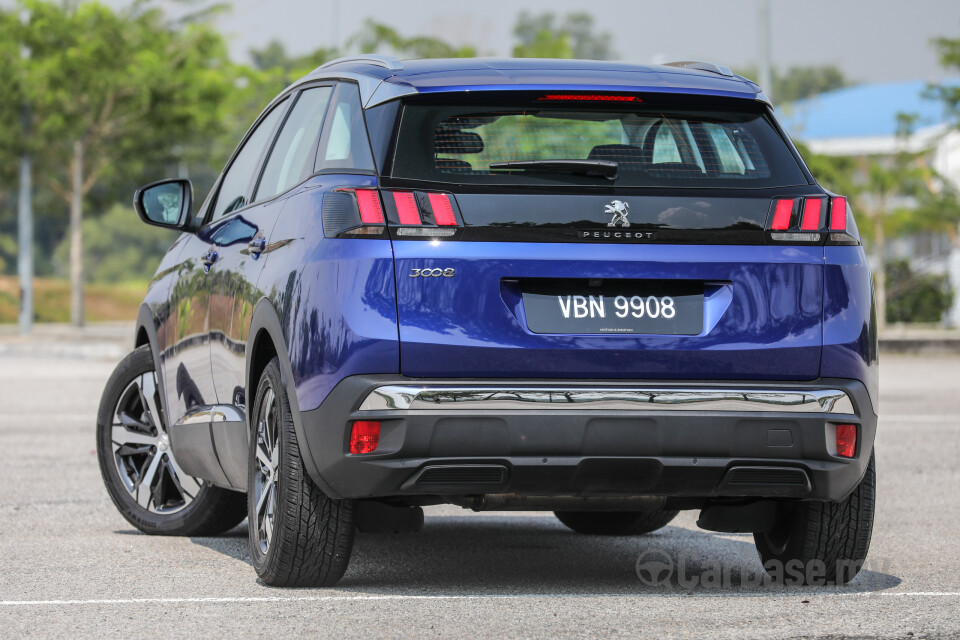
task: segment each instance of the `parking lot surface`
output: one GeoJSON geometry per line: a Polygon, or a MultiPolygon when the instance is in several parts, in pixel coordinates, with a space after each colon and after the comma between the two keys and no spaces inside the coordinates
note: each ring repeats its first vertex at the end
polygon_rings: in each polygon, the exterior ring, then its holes
{"type": "Polygon", "coordinates": [[[163,538],[140,535],[117,513],[102,487],[94,447],[95,413],[112,361],[45,355],[30,357],[15,351],[0,356],[0,637],[82,636],[273,637],[296,635],[339,638],[360,637],[806,637],[850,635],[868,637],[957,637],[960,633],[960,411],[960,358],[945,356],[896,356],[883,359],[880,426],[877,442],[878,510],[867,568],[851,585],[828,588],[787,588],[760,583],[762,572],[750,535],[711,534],[695,527],[697,512],[684,512],[668,527],[647,536],[621,538],[582,536],[568,531],[549,513],[473,513],[454,507],[429,507],[423,532],[406,535],[359,534],[350,568],[336,589],[286,590],[263,587],[249,563],[245,524],[217,538],[163,538]],[[652,557],[670,565],[655,579],[640,569],[652,557]]]}

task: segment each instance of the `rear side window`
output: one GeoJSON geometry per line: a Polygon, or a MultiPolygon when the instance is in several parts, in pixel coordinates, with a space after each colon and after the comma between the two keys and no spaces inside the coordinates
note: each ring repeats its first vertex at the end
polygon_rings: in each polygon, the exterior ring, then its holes
{"type": "Polygon", "coordinates": [[[334,102],[326,120],[315,165],[315,170],[357,170],[365,172],[376,172],[365,125],[358,86],[351,83],[341,83],[338,87],[334,102]]]}
{"type": "Polygon", "coordinates": [[[305,90],[300,95],[290,114],[283,125],[265,168],[258,188],[256,200],[267,199],[283,192],[297,184],[313,172],[313,155],[320,133],[332,88],[325,86],[305,90]]]}
{"type": "Polygon", "coordinates": [[[284,101],[263,118],[246,140],[239,152],[237,153],[222,179],[216,199],[212,207],[212,220],[216,220],[248,204],[246,199],[265,148],[272,138],[272,134],[284,110],[286,101],[284,101]]]}
{"type": "Polygon", "coordinates": [[[403,108],[391,177],[422,181],[485,184],[565,184],[599,186],[644,186],[766,188],[808,184],[799,164],[761,108],[721,106],[676,106],[613,102],[609,104],[522,104],[512,106],[454,103],[445,104],[409,102],[403,108]],[[497,162],[544,162],[553,160],[610,161],[618,164],[617,178],[558,171],[529,166],[522,169],[496,167],[497,162]]]}

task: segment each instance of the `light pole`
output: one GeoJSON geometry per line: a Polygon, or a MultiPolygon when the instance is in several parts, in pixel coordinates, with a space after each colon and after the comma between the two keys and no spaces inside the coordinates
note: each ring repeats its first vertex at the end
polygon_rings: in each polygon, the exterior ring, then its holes
{"type": "MultiPolygon", "coordinates": [[[[21,123],[24,145],[20,159],[18,197],[18,268],[20,291],[19,330],[21,334],[31,333],[34,313],[33,294],[33,273],[34,269],[33,250],[32,176],[32,163],[26,143],[30,133],[30,112],[29,105],[25,99],[21,107],[21,123]]],[[[31,53],[29,47],[22,47],[21,57],[25,64],[29,60],[31,53]]],[[[20,17],[24,26],[29,25],[30,17],[29,11],[23,11],[20,17]]]]}
{"type": "Polygon", "coordinates": [[[771,71],[772,65],[771,36],[772,25],[770,0],[759,0],[759,26],[758,33],[760,40],[759,45],[760,49],[758,63],[758,82],[769,100],[773,101],[772,88],[772,75],[771,71]]]}

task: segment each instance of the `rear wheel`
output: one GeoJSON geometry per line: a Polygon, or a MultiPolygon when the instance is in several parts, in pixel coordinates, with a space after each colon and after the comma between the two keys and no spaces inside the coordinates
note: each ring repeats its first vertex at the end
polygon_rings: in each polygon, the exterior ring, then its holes
{"type": "Polygon", "coordinates": [[[619,536],[640,535],[655,531],[667,525],[677,515],[679,511],[665,510],[654,511],[620,512],[576,511],[563,511],[555,512],[556,517],[565,525],[576,532],[584,534],[619,536]]]}
{"type": "Polygon", "coordinates": [[[773,576],[789,584],[821,585],[846,583],[854,578],[863,566],[870,545],[875,507],[875,461],[872,453],[865,476],[851,494],[840,501],[783,503],[779,507],[777,521],[771,532],[754,534],[757,549],[767,571],[773,576]]]}
{"type": "Polygon", "coordinates": [[[160,393],[149,346],[142,346],[123,359],[109,379],[101,400],[97,422],[97,451],[101,473],[110,497],[126,520],[144,533],[166,535],[212,535],[231,529],[242,521],[246,514],[244,494],[209,485],[183,472],[170,446],[166,420],[161,410],[160,393]]]}
{"type": "Polygon", "coordinates": [[[270,586],[331,586],[341,578],[347,567],[354,541],[356,501],[335,500],[327,496],[314,484],[305,471],[296,436],[289,402],[281,379],[278,361],[275,357],[266,367],[259,382],[251,422],[252,432],[248,473],[248,499],[249,541],[253,565],[261,579],[270,586]]]}

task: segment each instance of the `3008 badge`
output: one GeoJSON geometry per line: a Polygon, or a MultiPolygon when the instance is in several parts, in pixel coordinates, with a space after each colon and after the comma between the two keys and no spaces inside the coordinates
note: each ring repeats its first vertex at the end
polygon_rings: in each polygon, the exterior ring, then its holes
{"type": "Polygon", "coordinates": [[[455,274],[455,269],[451,268],[447,268],[443,269],[439,268],[435,268],[419,269],[415,268],[410,270],[409,277],[413,278],[422,277],[453,277],[455,274]]]}

